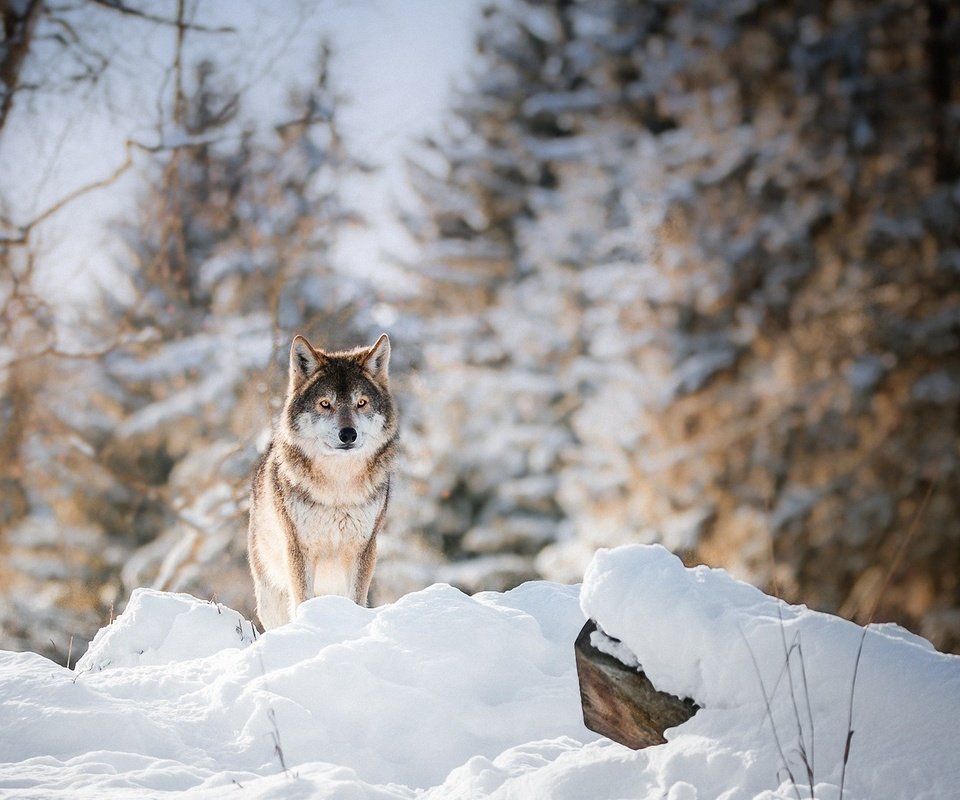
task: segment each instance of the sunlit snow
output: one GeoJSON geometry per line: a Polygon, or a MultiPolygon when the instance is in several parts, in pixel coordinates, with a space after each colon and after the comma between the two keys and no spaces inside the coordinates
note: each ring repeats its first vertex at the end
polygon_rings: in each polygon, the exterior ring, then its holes
{"type": "MultiPolygon", "coordinates": [[[[659,546],[631,546],[597,554],[581,588],[534,581],[504,594],[485,592],[471,597],[446,585],[435,585],[380,608],[363,609],[340,597],[314,598],[301,606],[295,622],[257,637],[249,622],[227,607],[188,596],[138,589],[122,615],[100,633],[72,671],[32,653],[0,653],[0,712],[6,732],[0,744],[0,793],[18,797],[136,797],[183,790],[196,797],[507,798],[807,798],[809,781],[797,743],[804,740],[816,798],[837,798],[854,659],[863,629],[840,619],[783,604],[717,570],[687,568],[659,546]],[[635,752],[596,735],[583,726],[573,648],[585,611],[637,658],[658,687],[696,698],[704,707],[690,721],[667,733],[668,744],[635,752]],[[784,671],[785,653],[792,650],[790,676],[784,671]],[[802,644],[802,670],[794,644],[802,644]]],[[[960,782],[955,721],[960,715],[960,657],[940,654],[919,638],[887,625],[867,630],[855,692],[854,734],[844,798],[945,798],[960,782]]]]}

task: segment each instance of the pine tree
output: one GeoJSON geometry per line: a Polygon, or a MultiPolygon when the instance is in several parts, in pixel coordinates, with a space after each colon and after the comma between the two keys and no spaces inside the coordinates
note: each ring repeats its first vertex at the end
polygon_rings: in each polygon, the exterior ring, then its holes
{"type": "MultiPolygon", "coordinates": [[[[309,92],[291,96],[289,121],[269,131],[237,131],[234,119],[240,101],[208,62],[198,67],[194,90],[183,103],[182,146],[177,146],[141,200],[138,219],[120,226],[129,246],[129,292],[104,295],[113,329],[125,333],[125,343],[105,359],[105,378],[123,402],[116,428],[98,445],[98,456],[108,467],[130,504],[123,515],[113,514],[109,535],[135,550],[125,561],[118,598],[143,585],[216,597],[242,611],[252,614],[252,598],[245,558],[245,514],[250,474],[279,401],[289,343],[295,333],[305,331],[335,345],[356,342],[357,287],[331,270],[329,252],[340,226],[363,224],[359,214],[341,203],[336,189],[346,170],[365,168],[345,154],[337,127],[335,98],[326,82],[325,49],[318,84],[309,92]]],[[[102,495],[100,513],[108,513],[111,497],[102,495]]]]}
{"type": "Polygon", "coordinates": [[[943,135],[958,83],[957,16],[953,9],[884,3],[657,4],[611,0],[607,2],[522,3],[493,13],[479,43],[486,67],[444,140],[434,144],[422,184],[430,214],[417,230],[440,243],[426,257],[450,308],[462,302],[470,316],[433,321],[439,345],[428,352],[423,404],[449,396],[448,413],[424,418],[424,437],[442,467],[422,491],[435,501],[433,532],[451,553],[537,551],[537,572],[576,581],[594,547],[628,541],[661,541],[692,560],[708,560],[822,608],[864,615],[876,596],[881,576],[928,488],[932,493],[901,574],[887,593],[880,613],[927,628],[943,647],[959,641],[930,627],[960,600],[950,582],[960,560],[960,543],[942,532],[956,528],[956,421],[958,284],[951,261],[958,239],[956,140],[943,135]],[[503,531],[533,513],[537,535],[519,541],[503,531]],[[465,281],[464,254],[485,265],[465,281]]]}

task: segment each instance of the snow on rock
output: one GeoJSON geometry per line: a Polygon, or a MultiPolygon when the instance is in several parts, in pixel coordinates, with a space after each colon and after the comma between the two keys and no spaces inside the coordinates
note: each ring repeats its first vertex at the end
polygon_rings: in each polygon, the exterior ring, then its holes
{"type": "MultiPolygon", "coordinates": [[[[223,606],[157,591],[136,591],[123,615],[99,633],[74,673],[35,654],[0,652],[0,718],[10,734],[0,738],[0,795],[33,798],[121,798],[177,791],[198,798],[388,798],[410,800],[667,798],[671,800],[806,800],[810,795],[806,770],[799,764],[800,738],[811,758],[813,793],[820,800],[837,800],[852,667],[863,629],[837,618],[781,603],[715,569],[690,569],[659,546],[630,546],[597,553],[581,588],[532,582],[504,594],[485,592],[472,597],[438,584],[376,609],[360,608],[344,598],[322,597],[303,603],[294,622],[255,638],[247,622],[223,606]],[[620,642],[626,658],[636,657],[657,688],[696,698],[704,707],[688,722],[667,732],[667,744],[634,752],[583,728],[573,646],[586,612],[620,642]],[[760,681],[770,699],[778,737],[772,734],[760,681]],[[790,785],[781,751],[799,785],[790,785]]],[[[893,626],[871,626],[866,635],[855,694],[852,749],[843,800],[952,797],[960,781],[956,721],[960,716],[960,658],[937,653],[924,641],[893,626]]]]}
{"type": "MultiPolygon", "coordinates": [[[[853,668],[864,628],[837,617],[786,604],[720,571],[702,566],[686,570],[678,558],[660,546],[637,545],[598,552],[585,575],[581,601],[584,613],[626,646],[658,689],[695,700],[705,708],[688,723],[667,733],[666,760],[706,798],[739,788],[747,796],[759,793],[782,763],[763,697],[770,697],[771,713],[787,763],[798,783],[808,783],[800,754],[801,740],[813,763],[816,797],[837,797],[847,728],[853,668]],[[700,763],[702,743],[713,741],[718,756],[709,771],[700,763]]],[[[960,657],[939,653],[926,641],[895,625],[874,625],[867,629],[855,685],[852,746],[844,797],[936,798],[955,795],[959,782],[960,657]]],[[[793,794],[788,777],[779,788],[784,797],[793,794]]]]}

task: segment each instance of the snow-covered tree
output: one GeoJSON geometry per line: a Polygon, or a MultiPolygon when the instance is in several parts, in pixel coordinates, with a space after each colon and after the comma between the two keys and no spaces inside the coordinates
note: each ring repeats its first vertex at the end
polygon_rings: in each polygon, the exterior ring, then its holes
{"type": "Polygon", "coordinates": [[[272,130],[234,135],[224,130],[238,99],[220,86],[211,64],[200,64],[194,91],[185,101],[184,132],[187,144],[177,148],[142,201],[139,219],[126,229],[131,258],[128,268],[133,290],[122,306],[121,325],[137,331],[140,341],[113,352],[106,360],[107,375],[123,389],[124,416],[101,452],[122,483],[140,487],[143,498],[157,507],[128,532],[141,546],[128,561],[123,576],[126,591],[144,584],[214,595],[247,609],[251,601],[245,564],[245,510],[251,469],[279,398],[288,342],[303,329],[331,344],[355,341],[359,286],[332,272],[327,255],[340,225],[361,223],[360,214],[342,206],[336,188],[344,170],[360,168],[345,155],[336,126],[335,103],[322,63],[318,84],[308,93],[290,98],[290,121],[272,130]]]}
{"type": "Polygon", "coordinates": [[[246,505],[251,470],[282,397],[289,341],[302,331],[331,347],[353,345],[369,332],[358,327],[357,316],[370,305],[363,284],[332,270],[330,251],[342,226],[364,225],[362,214],[342,203],[338,187],[347,172],[367,169],[348,155],[337,125],[337,98],[327,82],[328,49],[323,47],[315,86],[291,92],[285,121],[267,129],[242,129],[237,112],[243,99],[210,62],[200,63],[183,89],[173,130],[166,131],[133,211],[114,226],[127,246],[117,274],[71,347],[97,357],[66,359],[40,330],[45,316],[20,309],[29,296],[2,298],[19,322],[3,333],[33,345],[29,352],[3,341],[5,393],[0,421],[4,487],[0,547],[11,573],[2,613],[7,639],[66,659],[69,638],[75,634],[74,655],[82,653],[84,642],[139,585],[214,596],[252,615],[253,598],[245,554],[246,505]],[[44,348],[42,363],[22,356],[44,348]]]}
{"type": "MultiPolygon", "coordinates": [[[[94,420],[102,403],[92,403],[86,407],[77,399],[88,396],[92,374],[83,368],[93,362],[62,349],[56,338],[55,310],[35,273],[34,252],[23,240],[0,245],[0,415],[0,552],[3,592],[0,602],[0,629],[10,646],[36,649],[65,661],[70,653],[69,638],[75,633],[94,628],[104,620],[99,585],[111,566],[116,567],[110,547],[103,547],[102,527],[85,514],[91,494],[107,489],[88,440],[79,434],[77,425],[94,420]]],[[[87,437],[94,435],[94,426],[85,430],[87,437]]]]}
{"type": "Polygon", "coordinates": [[[865,617],[926,493],[931,492],[903,566],[884,595],[881,613],[921,626],[945,646],[958,640],[943,624],[960,602],[953,579],[960,557],[957,502],[958,284],[954,262],[960,234],[956,137],[944,137],[960,87],[957,10],[896,3],[681,3],[607,2],[520,3],[492,12],[479,42],[484,65],[445,137],[426,148],[415,169],[429,213],[415,224],[437,292],[447,298],[434,322],[422,389],[424,451],[440,465],[421,482],[434,538],[453,556],[526,553],[525,571],[576,581],[594,547],[634,539],[661,541],[693,560],[709,560],[818,606],[865,617]]]}

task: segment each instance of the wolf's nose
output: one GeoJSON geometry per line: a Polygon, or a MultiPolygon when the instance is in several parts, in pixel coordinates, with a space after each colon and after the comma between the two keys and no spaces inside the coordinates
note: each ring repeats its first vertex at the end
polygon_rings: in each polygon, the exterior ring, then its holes
{"type": "Polygon", "coordinates": [[[340,441],[345,444],[351,444],[355,442],[357,438],[357,431],[351,427],[345,427],[340,429],[339,436],[340,441]]]}

